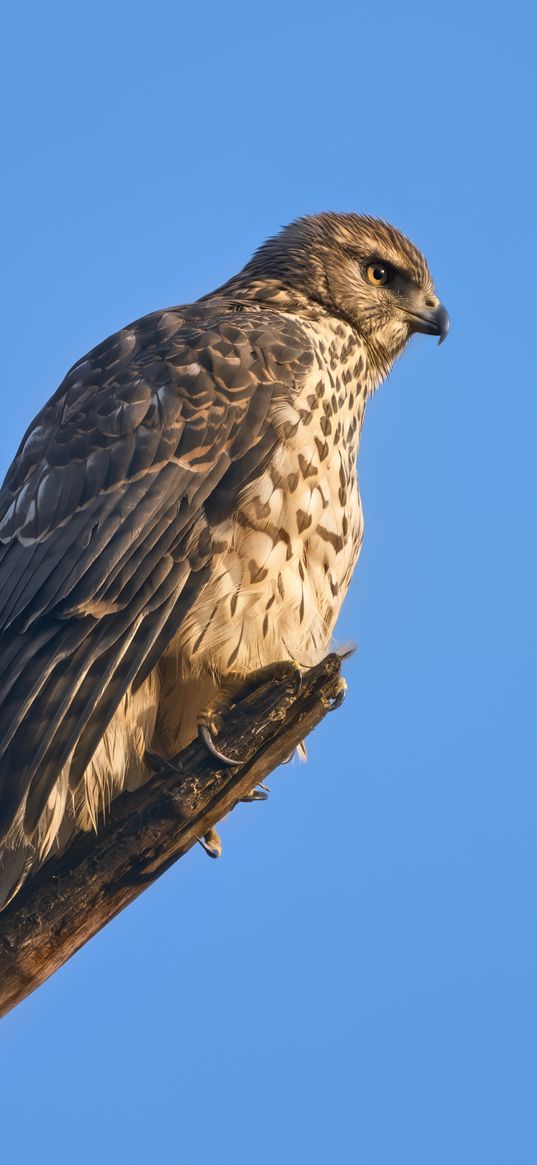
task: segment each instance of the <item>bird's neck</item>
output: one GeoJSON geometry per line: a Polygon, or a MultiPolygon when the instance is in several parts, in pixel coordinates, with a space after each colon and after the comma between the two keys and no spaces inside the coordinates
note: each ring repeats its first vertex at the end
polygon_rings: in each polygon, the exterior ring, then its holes
{"type": "Polygon", "coordinates": [[[373,334],[370,335],[364,335],[363,340],[368,373],[368,396],[372,395],[388,377],[396,360],[402,353],[408,342],[406,335],[398,344],[388,347],[373,334]]]}
{"type": "Polygon", "coordinates": [[[309,318],[318,314],[321,308],[298,290],[284,284],[280,280],[263,278],[254,279],[243,272],[239,272],[224,284],[201,298],[201,302],[217,298],[223,298],[234,303],[239,307],[243,305],[271,308],[305,316],[309,318]]]}
{"type": "Polygon", "coordinates": [[[239,310],[244,306],[287,312],[312,323],[322,330],[327,329],[333,335],[332,357],[338,360],[341,355],[345,356],[349,347],[355,346],[362,358],[361,373],[362,390],[367,398],[372,395],[388,375],[395,360],[401,351],[390,351],[372,335],[361,334],[351,321],[332,312],[322,303],[306,295],[296,288],[283,284],[279,279],[255,278],[241,271],[216,290],[202,297],[202,301],[213,299],[225,299],[239,310]]]}

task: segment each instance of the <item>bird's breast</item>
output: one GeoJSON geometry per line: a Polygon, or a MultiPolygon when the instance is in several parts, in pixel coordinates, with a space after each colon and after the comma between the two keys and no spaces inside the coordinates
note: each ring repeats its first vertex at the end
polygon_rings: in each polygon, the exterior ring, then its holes
{"type": "Polygon", "coordinates": [[[235,512],[213,530],[214,540],[222,548],[213,561],[211,578],[182,626],[173,648],[182,656],[183,674],[209,668],[214,674],[245,673],[277,660],[291,658],[304,665],[313,664],[325,653],[360,550],[363,522],[356,470],[356,457],[365,401],[360,389],[360,354],[342,327],[343,335],[320,334],[318,328],[313,332],[318,366],[293,400],[277,399],[271,420],[280,438],[267,468],[241,491],[235,512]]]}

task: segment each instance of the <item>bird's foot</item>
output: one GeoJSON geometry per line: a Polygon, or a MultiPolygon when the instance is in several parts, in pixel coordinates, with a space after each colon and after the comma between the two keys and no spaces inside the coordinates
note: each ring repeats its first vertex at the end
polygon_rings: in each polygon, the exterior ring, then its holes
{"type": "Polygon", "coordinates": [[[222,845],[221,840],[217,832],[213,827],[202,837],[198,837],[197,840],[210,858],[216,859],[220,857],[222,852],[222,845]]]}
{"type": "Polygon", "coordinates": [[[267,801],[270,791],[270,790],[267,786],[260,782],[259,786],[253,789],[251,793],[245,795],[240,799],[242,803],[250,803],[258,801],[267,801]]]}
{"type": "Polygon", "coordinates": [[[300,667],[292,661],[279,661],[254,671],[245,677],[226,677],[226,681],[211,704],[201,711],[198,720],[198,737],[212,756],[226,766],[238,766],[242,759],[229,757],[219,749],[215,739],[221,730],[224,716],[239,701],[252,694],[266,683],[282,683],[291,679],[295,693],[299,691],[302,681],[302,675],[300,667]]]}
{"type": "Polygon", "coordinates": [[[203,718],[198,725],[198,736],[200,740],[204,745],[209,753],[226,766],[236,766],[240,763],[237,759],[229,757],[219,750],[215,743],[214,738],[220,730],[222,721],[221,715],[210,714],[202,713],[203,718]]]}
{"type": "Polygon", "coordinates": [[[338,681],[335,695],[328,701],[326,703],[327,710],[333,711],[340,707],[345,700],[348,689],[348,685],[344,678],[340,675],[338,681]]]}

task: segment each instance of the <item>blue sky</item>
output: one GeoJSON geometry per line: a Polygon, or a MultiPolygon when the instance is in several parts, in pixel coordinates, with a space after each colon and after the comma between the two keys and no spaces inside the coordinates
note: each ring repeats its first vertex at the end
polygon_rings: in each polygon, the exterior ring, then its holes
{"type": "Polygon", "coordinates": [[[298,214],[326,209],[361,210],[391,219],[423,247],[452,318],[452,333],[443,348],[419,336],[368,409],[359,464],[366,523],[365,547],[340,624],[340,637],[360,644],[347,669],[349,700],[310,740],[310,762],[275,774],[269,803],[242,807],[222,826],[223,858],[211,863],[198,847],[0,1026],[0,1108],[3,1156],[25,1162],[244,1163],[355,1161],[363,1165],[533,1165],[537,1157],[537,1008],[535,704],[535,273],[531,86],[536,25],[529,5],[292,3],[213,5],[24,3],[6,1],[3,22],[3,253],[1,470],[6,469],[27,423],[73,361],[111,331],[151,309],[196,298],[235,271],[264,237],[298,214]]]}

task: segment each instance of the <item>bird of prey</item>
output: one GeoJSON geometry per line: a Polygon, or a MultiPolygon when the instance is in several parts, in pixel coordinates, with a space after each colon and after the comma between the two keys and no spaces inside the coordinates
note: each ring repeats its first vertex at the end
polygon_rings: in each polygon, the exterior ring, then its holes
{"type": "Polygon", "coordinates": [[[383,221],[354,214],[327,213],[299,219],[263,244],[237,276],[193,304],[154,312],[120,330],[78,361],[27,430],[0,492],[0,907],[4,906],[49,854],[63,850],[75,832],[96,827],[100,812],[125,788],[132,789],[150,777],[149,754],[172,759],[199,731],[217,754],[219,717],[245,679],[316,664],[326,651],[360,551],[364,526],[355,464],[366,404],[416,331],[445,338],[450,319],[437,298],[425,257],[403,234],[383,221]]]}

